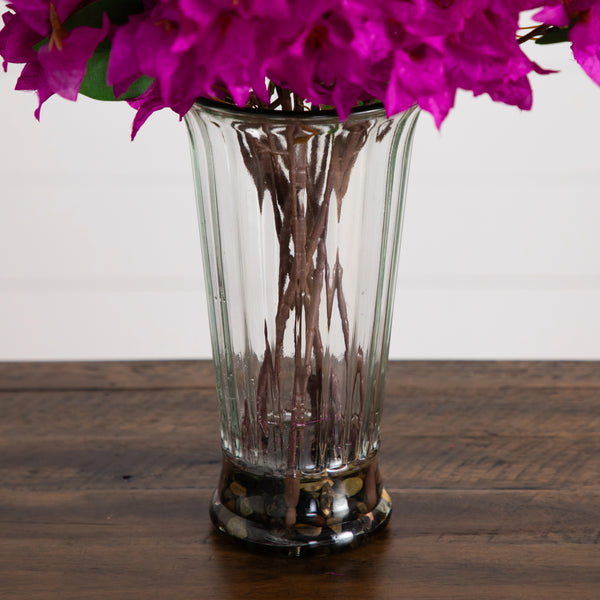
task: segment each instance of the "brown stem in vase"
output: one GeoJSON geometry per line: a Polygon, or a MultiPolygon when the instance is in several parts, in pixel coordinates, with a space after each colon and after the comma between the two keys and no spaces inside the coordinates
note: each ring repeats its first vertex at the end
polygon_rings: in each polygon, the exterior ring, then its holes
{"type": "MultiPolygon", "coordinates": [[[[327,238],[331,199],[335,192],[337,204],[337,219],[341,216],[342,201],[348,187],[353,166],[365,142],[367,130],[364,126],[345,124],[342,131],[331,137],[304,123],[274,128],[270,125],[262,125],[263,136],[257,137],[255,130],[240,134],[240,146],[245,150],[244,158],[257,186],[261,208],[266,193],[270,197],[279,250],[278,284],[278,300],[275,314],[274,341],[270,342],[268,326],[265,322],[265,350],[257,380],[256,416],[262,440],[263,451],[267,451],[268,437],[273,431],[270,427],[268,405],[272,402],[273,414],[279,415],[279,431],[284,430],[281,378],[284,367],[284,344],[287,332],[291,333],[293,342],[293,382],[291,392],[290,420],[287,426],[286,487],[287,521],[292,522],[297,482],[307,442],[305,438],[308,410],[311,415],[313,445],[323,438],[324,428],[334,430],[333,418],[339,420],[342,415],[341,389],[335,373],[327,371],[328,380],[324,381],[324,349],[319,327],[321,304],[323,300],[329,327],[336,306],[343,334],[347,368],[358,369],[350,377],[351,387],[360,386],[359,395],[362,408],[364,396],[361,360],[349,361],[350,333],[348,310],[343,290],[343,271],[338,251],[332,268],[327,259],[327,238]],[[325,411],[322,403],[325,394],[329,401],[325,411]],[[289,329],[293,315],[293,330],[289,329]],[[310,409],[305,403],[310,398],[310,409]]],[[[324,459],[324,453],[333,451],[314,446],[314,450],[324,459]]],[[[282,99],[282,105],[289,105],[289,99],[282,99]]]]}

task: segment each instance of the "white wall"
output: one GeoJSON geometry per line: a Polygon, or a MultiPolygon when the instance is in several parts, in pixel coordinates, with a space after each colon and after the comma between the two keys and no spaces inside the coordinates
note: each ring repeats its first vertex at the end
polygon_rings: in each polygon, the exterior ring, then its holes
{"type": "MultiPolygon", "coordinates": [[[[531,114],[463,95],[439,134],[426,114],[422,117],[417,132],[399,278],[391,358],[600,358],[600,148],[600,92],[579,70],[564,47],[543,50],[558,58],[564,70],[558,75],[535,78],[535,109],[531,114]]],[[[0,360],[156,358],[194,358],[211,356],[186,131],[174,115],[164,112],[151,118],[134,143],[128,142],[132,111],[125,105],[51,99],[43,109],[40,125],[33,119],[34,97],[12,90],[18,71],[13,68],[0,81],[0,360]]]]}

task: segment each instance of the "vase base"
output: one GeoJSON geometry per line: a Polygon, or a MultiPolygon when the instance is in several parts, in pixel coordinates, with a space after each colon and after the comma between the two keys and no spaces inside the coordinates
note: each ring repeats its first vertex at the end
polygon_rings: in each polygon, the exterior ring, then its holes
{"type": "Polygon", "coordinates": [[[391,514],[391,498],[382,486],[376,460],[338,476],[328,473],[324,477],[307,479],[265,476],[243,470],[225,457],[220,485],[214,494],[210,508],[211,519],[218,530],[241,541],[253,550],[266,550],[293,557],[334,553],[360,544],[364,539],[385,526],[391,514]]]}

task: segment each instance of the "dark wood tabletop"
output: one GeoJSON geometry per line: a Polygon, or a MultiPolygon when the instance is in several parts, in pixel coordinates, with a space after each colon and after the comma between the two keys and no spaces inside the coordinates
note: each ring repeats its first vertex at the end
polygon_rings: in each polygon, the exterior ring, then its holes
{"type": "Polygon", "coordinates": [[[392,599],[600,599],[600,362],[403,362],[390,364],[382,432],[381,468],[393,504],[393,516],[387,529],[364,546],[334,556],[293,559],[250,553],[213,530],[206,507],[219,475],[220,455],[212,366],[205,362],[0,363],[0,596],[1,600],[138,599],[235,599],[239,598],[392,599]]]}

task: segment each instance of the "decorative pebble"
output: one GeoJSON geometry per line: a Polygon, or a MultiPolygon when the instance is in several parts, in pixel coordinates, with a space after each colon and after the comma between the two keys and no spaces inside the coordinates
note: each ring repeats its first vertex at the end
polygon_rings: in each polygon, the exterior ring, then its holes
{"type": "Polygon", "coordinates": [[[244,497],[240,499],[239,508],[239,512],[242,516],[246,517],[253,513],[254,511],[251,504],[247,498],[244,497]]]}
{"type": "Polygon", "coordinates": [[[324,517],[320,515],[315,515],[317,516],[311,517],[311,524],[317,527],[322,527],[326,525],[326,521],[324,517]]]}
{"type": "Polygon", "coordinates": [[[226,524],[226,528],[228,533],[233,536],[241,539],[245,539],[248,535],[245,521],[241,517],[233,516],[226,524]]]}
{"type": "Polygon", "coordinates": [[[265,512],[265,499],[261,496],[248,496],[245,498],[251,508],[252,508],[253,512],[261,514],[265,512]]]}
{"type": "Polygon", "coordinates": [[[320,491],[325,484],[333,485],[333,481],[329,479],[325,480],[311,482],[307,482],[300,484],[300,489],[307,492],[315,492],[320,491]]]}
{"type": "Polygon", "coordinates": [[[317,537],[322,533],[322,528],[303,524],[297,524],[296,528],[299,534],[305,537],[317,537]]]}
{"type": "Polygon", "coordinates": [[[246,496],[247,490],[246,492],[246,488],[234,480],[230,485],[230,489],[232,493],[238,496],[246,496]]]}
{"type": "Polygon", "coordinates": [[[320,511],[326,518],[330,517],[333,501],[334,494],[332,489],[330,485],[327,484],[322,487],[321,492],[319,498],[319,505],[320,511]]]}
{"type": "Polygon", "coordinates": [[[342,531],[342,524],[340,523],[338,524],[333,524],[329,526],[331,530],[335,532],[336,534],[340,534],[342,531]]]}
{"type": "Polygon", "coordinates": [[[343,487],[345,494],[349,496],[353,496],[361,490],[363,486],[363,480],[359,477],[351,477],[343,481],[343,487]]]}
{"type": "Polygon", "coordinates": [[[339,520],[344,520],[348,516],[350,509],[348,499],[345,495],[339,495],[339,494],[334,497],[332,508],[332,512],[334,517],[339,520]]]}
{"type": "Polygon", "coordinates": [[[272,497],[271,501],[265,504],[265,511],[268,516],[276,518],[282,518],[286,515],[288,508],[283,495],[276,495],[272,497]]]}
{"type": "Polygon", "coordinates": [[[391,506],[391,502],[382,497],[379,503],[377,508],[386,512],[390,510],[391,506]]]}

